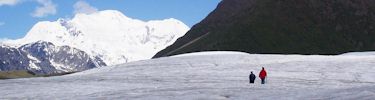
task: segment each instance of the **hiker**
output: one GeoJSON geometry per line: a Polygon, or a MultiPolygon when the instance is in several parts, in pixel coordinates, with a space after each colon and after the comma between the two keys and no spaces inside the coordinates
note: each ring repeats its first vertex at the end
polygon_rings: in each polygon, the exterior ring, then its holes
{"type": "Polygon", "coordinates": [[[263,66],[262,69],[260,73],[259,72],[259,76],[261,80],[261,84],[265,84],[265,79],[267,75],[267,74],[265,70],[263,66]]]}
{"type": "Polygon", "coordinates": [[[252,70],[251,73],[249,76],[250,83],[249,81],[250,84],[254,84],[254,82],[256,78],[255,74],[253,74],[252,70]]]}

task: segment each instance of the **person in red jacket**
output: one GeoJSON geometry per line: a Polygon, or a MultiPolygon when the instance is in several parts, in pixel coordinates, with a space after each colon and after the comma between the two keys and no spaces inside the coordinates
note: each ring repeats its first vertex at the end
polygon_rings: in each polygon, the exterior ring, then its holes
{"type": "Polygon", "coordinates": [[[260,83],[265,84],[265,79],[267,75],[266,71],[265,70],[263,66],[262,69],[260,73],[259,72],[259,76],[262,82],[260,83]]]}

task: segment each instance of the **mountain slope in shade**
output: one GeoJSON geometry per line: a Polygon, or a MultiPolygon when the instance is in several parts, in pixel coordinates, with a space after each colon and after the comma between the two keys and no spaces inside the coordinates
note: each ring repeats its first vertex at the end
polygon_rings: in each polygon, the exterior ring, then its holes
{"type": "Polygon", "coordinates": [[[75,72],[103,66],[107,65],[99,58],[93,58],[89,55],[83,51],[67,46],[56,46],[50,42],[39,41],[24,45],[18,48],[7,46],[1,46],[0,49],[0,71],[18,71],[16,70],[25,71],[30,71],[36,74],[41,75],[47,75],[63,73],[70,72],[75,72]]]}
{"type": "Polygon", "coordinates": [[[375,0],[281,0],[277,1],[273,0],[223,0],[213,12],[202,21],[196,25],[184,36],[180,38],[172,45],[156,54],[155,57],[160,57],[199,51],[213,51],[220,50],[225,51],[227,50],[242,51],[250,53],[269,53],[292,54],[339,54],[354,51],[368,51],[375,50],[375,16],[375,0]]]}
{"type": "Polygon", "coordinates": [[[1,54],[0,61],[0,71],[5,71],[22,70],[27,70],[27,69],[29,65],[29,61],[30,61],[28,57],[27,58],[27,53],[25,52],[20,51],[18,48],[11,47],[9,46],[1,45],[0,48],[0,56],[1,54]]]}
{"type": "Polygon", "coordinates": [[[146,59],[150,58],[158,52],[174,42],[178,38],[184,35],[190,28],[180,21],[172,18],[163,20],[154,20],[145,22],[140,20],[130,18],[118,11],[112,10],[106,10],[90,14],[77,14],[73,19],[62,19],[52,22],[46,21],[37,23],[27,34],[24,38],[12,41],[8,41],[8,43],[21,45],[24,44],[41,40],[50,42],[59,46],[65,45],[82,50],[94,57],[101,58],[106,64],[111,65],[146,59]]]}

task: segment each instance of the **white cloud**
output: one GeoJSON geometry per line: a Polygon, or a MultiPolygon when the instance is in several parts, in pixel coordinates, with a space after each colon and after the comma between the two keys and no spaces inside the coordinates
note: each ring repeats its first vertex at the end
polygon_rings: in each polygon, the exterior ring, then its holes
{"type": "Polygon", "coordinates": [[[57,5],[55,4],[50,0],[37,0],[37,2],[42,6],[38,6],[33,13],[30,14],[34,17],[42,18],[40,17],[45,17],[49,15],[53,15],[56,14],[57,10],[56,9],[57,5]]]}
{"type": "Polygon", "coordinates": [[[6,24],[4,22],[0,22],[0,26],[2,26],[6,24]]]}
{"type": "Polygon", "coordinates": [[[90,14],[98,11],[98,9],[92,6],[86,2],[81,0],[77,2],[76,2],[73,7],[74,7],[74,12],[75,14],[79,13],[90,14]]]}
{"type": "Polygon", "coordinates": [[[0,6],[7,5],[12,5],[10,6],[15,5],[21,1],[19,0],[0,0],[0,6]]]}

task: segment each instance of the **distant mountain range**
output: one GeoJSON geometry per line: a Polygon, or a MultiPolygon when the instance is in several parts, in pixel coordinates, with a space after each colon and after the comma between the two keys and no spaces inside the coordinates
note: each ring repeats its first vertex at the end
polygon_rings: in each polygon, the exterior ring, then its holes
{"type": "Polygon", "coordinates": [[[30,70],[37,73],[46,74],[62,72],[81,71],[86,69],[108,65],[114,65],[138,60],[149,59],[159,51],[170,45],[189,30],[189,27],[182,22],[173,18],[162,20],[153,20],[145,22],[137,19],[133,19],[126,16],[120,12],[115,10],[106,10],[88,14],[77,14],[71,19],[59,19],[53,22],[47,21],[37,22],[24,38],[15,40],[3,41],[0,53],[0,63],[2,63],[0,67],[1,71],[20,70],[30,70]]]}
{"type": "Polygon", "coordinates": [[[74,72],[81,71],[97,67],[106,66],[106,64],[99,58],[93,58],[89,55],[83,51],[67,46],[56,46],[49,42],[40,41],[24,45],[18,48],[7,46],[0,46],[0,71],[6,71],[25,70],[30,71],[36,74],[41,75],[57,74],[59,73],[74,72]]]}
{"type": "Polygon", "coordinates": [[[180,38],[172,45],[158,53],[154,57],[160,57],[173,55],[192,52],[207,51],[241,51],[250,53],[305,54],[339,54],[354,51],[368,51],[375,50],[375,0],[223,0],[212,13],[199,23],[194,26],[186,35],[180,38]]]}

